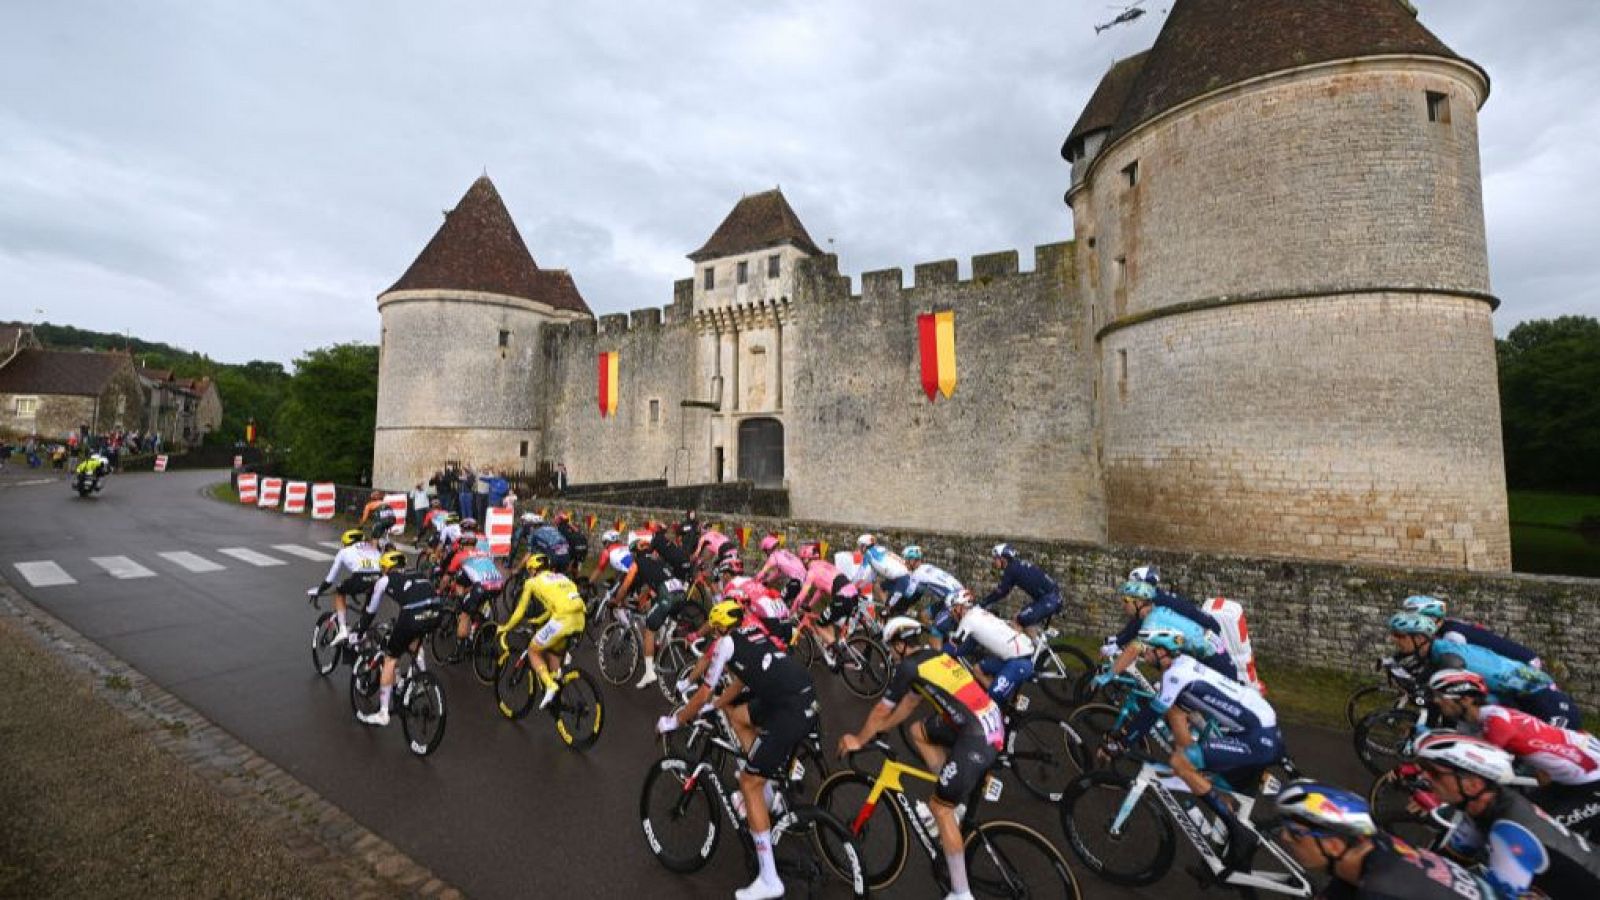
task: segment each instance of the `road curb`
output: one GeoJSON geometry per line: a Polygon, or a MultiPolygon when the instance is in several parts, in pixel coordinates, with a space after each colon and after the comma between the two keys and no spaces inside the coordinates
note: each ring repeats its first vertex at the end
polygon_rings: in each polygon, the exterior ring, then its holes
{"type": "Polygon", "coordinates": [[[155,746],[170,753],[281,837],[285,850],[310,864],[333,860],[360,860],[370,873],[349,886],[356,898],[403,896],[441,900],[462,900],[465,895],[288,773],[121,660],[23,596],[0,577],[0,614],[10,617],[46,651],[89,678],[95,694],[140,726],[155,746]]]}

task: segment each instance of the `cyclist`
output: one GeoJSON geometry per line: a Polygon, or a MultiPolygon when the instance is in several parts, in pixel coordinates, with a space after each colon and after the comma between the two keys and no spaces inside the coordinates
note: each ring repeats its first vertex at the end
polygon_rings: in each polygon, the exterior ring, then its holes
{"type": "Polygon", "coordinates": [[[1448,639],[1485,648],[1514,661],[1526,664],[1535,669],[1542,669],[1542,662],[1534,651],[1514,641],[1477,624],[1447,617],[1447,605],[1443,600],[1425,595],[1412,595],[1402,602],[1402,611],[1417,613],[1439,621],[1438,634],[1448,639]]]}
{"type": "Polygon", "coordinates": [[[504,586],[505,578],[487,549],[480,544],[478,535],[469,532],[462,535],[458,544],[459,548],[447,567],[446,573],[455,576],[451,596],[458,601],[457,626],[458,639],[465,640],[470,629],[470,610],[477,609],[481,611],[504,586]]]}
{"type": "Polygon", "coordinates": [[[805,579],[791,607],[796,616],[807,609],[809,602],[827,598],[827,605],[817,616],[814,627],[820,639],[818,645],[827,666],[833,671],[839,671],[833,647],[838,640],[837,626],[853,614],[860,600],[857,586],[833,565],[817,556],[816,548],[812,545],[802,546],[802,560],[809,556],[805,579]]]}
{"type": "Polygon", "coordinates": [[[589,577],[590,581],[597,583],[601,580],[602,575],[606,575],[608,583],[613,584],[630,570],[632,566],[631,552],[618,531],[609,529],[601,533],[600,540],[602,548],[594,568],[589,577]]]}
{"type": "Polygon", "coordinates": [[[958,659],[981,657],[978,662],[980,680],[989,679],[988,693],[999,705],[1005,706],[1016,692],[1034,676],[1033,656],[1035,647],[1032,639],[989,611],[974,607],[972,594],[963,589],[949,600],[950,614],[955,623],[946,652],[958,659]]]}
{"type": "Polygon", "coordinates": [[[1274,799],[1277,822],[1275,838],[1306,870],[1327,872],[1336,882],[1319,896],[1333,900],[1352,897],[1361,900],[1494,900],[1494,889],[1478,876],[1436,854],[1415,849],[1399,839],[1378,830],[1365,799],[1348,791],[1309,779],[1299,779],[1286,784],[1274,799]]]}
{"type": "Polygon", "coordinates": [[[657,555],[679,579],[687,583],[691,580],[693,570],[689,556],[678,542],[672,540],[670,533],[665,527],[653,529],[651,546],[657,555]]]}
{"type": "Polygon", "coordinates": [[[568,513],[558,513],[554,519],[555,526],[568,543],[571,561],[570,566],[571,571],[576,572],[580,571],[588,556],[589,544],[587,535],[573,524],[568,513]]]}
{"type": "Polygon", "coordinates": [[[1096,689],[1107,684],[1136,661],[1141,650],[1136,636],[1141,629],[1173,629],[1185,634],[1189,653],[1224,676],[1238,681],[1238,670],[1220,637],[1220,627],[1215,619],[1187,601],[1172,594],[1162,595],[1151,581],[1131,577],[1118,591],[1128,620],[1121,631],[1109,639],[1102,652],[1116,651],[1110,666],[1091,682],[1096,689]]]}
{"type": "Polygon", "coordinates": [[[648,589],[651,602],[645,619],[644,640],[644,656],[645,670],[635,688],[645,688],[657,680],[654,660],[658,632],[670,617],[683,607],[687,601],[686,585],[670,571],[665,563],[652,550],[653,536],[647,532],[640,532],[633,535],[631,551],[631,566],[613,597],[613,603],[621,603],[637,588],[642,598],[648,589]]]}
{"type": "Polygon", "coordinates": [[[109,460],[98,452],[95,452],[75,467],[73,474],[90,478],[98,491],[100,480],[110,472],[109,460]]]}
{"type": "MultiPolygon", "coordinates": [[[[923,549],[917,545],[907,545],[901,555],[910,573],[906,595],[907,607],[921,600],[927,600],[926,610],[930,620],[937,625],[938,613],[949,600],[964,590],[964,586],[951,574],[939,567],[925,562],[923,549]]],[[[936,638],[943,638],[942,629],[935,627],[933,633],[936,638]]],[[[900,614],[891,610],[891,615],[900,614]]]]}
{"type": "Polygon", "coordinates": [[[398,551],[385,552],[380,561],[381,575],[375,584],[362,624],[363,631],[375,615],[383,597],[392,597],[400,608],[387,644],[380,648],[385,657],[380,682],[380,709],[372,714],[358,713],[358,720],[367,725],[382,726],[389,724],[392,688],[395,682],[398,658],[408,652],[414,654],[419,669],[425,669],[423,655],[420,651],[421,640],[435,628],[442,615],[442,602],[427,579],[402,571],[406,562],[404,554],[398,551]]]}
{"type": "Polygon", "coordinates": [[[1558,688],[1548,674],[1504,657],[1486,648],[1436,636],[1439,626],[1438,620],[1417,613],[1401,612],[1390,617],[1388,624],[1392,640],[1400,657],[1425,661],[1431,669],[1456,668],[1471,670],[1483,677],[1490,691],[1503,700],[1513,703],[1516,707],[1558,727],[1581,728],[1581,715],[1573,699],[1558,688]]]}
{"type": "Polygon", "coordinates": [[[540,611],[526,621],[537,628],[529,642],[529,659],[545,691],[539,705],[542,710],[555,698],[560,688],[551,670],[559,671],[571,640],[582,633],[585,626],[586,606],[575,584],[563,574],[552,570],[549,558],[543,553],[536,551],[529,554],[524,564],[528,576],[514,610],[500,632],[500,645],[503,653],[509,653],[507,635],[523,621],[532,603],[538,603],[540,611]]]}
{"type": "Polygon", "coordinates": [[[1529,798],[1563,825],[1590,839],[1600,836],[1600,741],[1587,733],[1559,728],[1522,711],[1493,704],[1487,685],[1479,674],[1460,669],[1442,669],[1433,674],[1427,685],[1444,718],[1457,723],[1463,732],[1481,737],[1534,769],[1543,786],[1530,793],[1529,798]]]}
{"type": "Polygon", "coordinates": [[[1246,868],[1259,840],[1253,831],[1243,824],[1214,788],[1208,772],[1243,790],[1251,790],[1265,768],[1280,761],[1285,751],[1274,709],[1258,692],[1213,670],[1188,653],[1191,643],[1184,632],[1169,628],[1141,629],[1136,638],[1144,647],[1144,660],[1162,672],[1157,694],[1121,732],[1108,740],[1103,751],[1112,756],[1138,741],[1163,714],[1173,737],[1174,749],[1168,760],[1173,770],[1200,802],[1218,814],[1228,830],[1228,843],[1223,862],[1235,872],[1246,868]],[[1190,713],[1198,713],[1216,727],[1213,735],[1196,740],[1191,728],[1190,713]]]}
{"type": "Polygon", "coordinates": [[[1600,896],[1600,852],[1581,837],[1575,835],[1510,786],[1529,782],[1514,772],[1512,755],[1479,738],[1438,731],[1423,737],[1415,745],[1415,756],[1436,795],[1462,813],[1445,839],[1447,850],[1464,858],[1483,860],[1487,879],[1503,897],[1520,897],[1532,887],[1555,899],[1600,896]]]}
{"type": "Polygon", "coordinates": [[[818,712],[814,685],[808,672],[763,630],[747,622],[739,603],[730,600],[716,604],[708,614],[707,625],[718,638],[708,655],[700,688],[683,708],[658,720],[657,732],[669,733],[698,715],[726,671],[730,680],[717,696],[712,707],[726,712],[745,750],[746,760],[738,779],[760,868],[757,880],[735,893],[736,900],[770,900],[784,896],[784,886],[778,875],[771,845],[769,806],[772,792],[767,780],[787,777],[788,764],[797,746],[818,728],[818,712]]]}
{"type": "Polygon", "coordinates": [[[525,557],[531,550],[531,540],[533,532],[542,523],[542,519],[537,513],[527,512],[520,515],[518,522],[512,531],[510,556],[513,569],[525,566],[525,557]]]}
{"type": "Polygon", "coordinates": [[[571,563],[571,548],[560,530],[544,521],[542,516],[535,514],[531,532],[528,537],[530,552],[545,553],[551,569],[558,572],[566,572],[571,563]]]}
{"type": "Polygon", "coordinates": [[[781,586],[783,599],[792,604],[805,580],[806,566],[795,553],[781,547],[779,537],[768,533],[760,542],[760,549],[765,555],[765,561],[754,577],[756,581],[767,587],[781,586]]]}
{"type": "Polygon", "coordinates": [[[681,550],[688,554],[693,548],[697,547],[701,532],[701,529],[696,510],[688,509],[685,513],[683,520],[676,524],[672,530],[675,532],[681,550]]]}
{"type": "Polygon", "coordinates": [[[1020,611],[1014,620],[1031,636],[1037,637],[1040,631],[1038,624],[1061,609],[1062,599],[1055,581],[1038,567],[1021,559],[1014,547],[1007,543],[1000,543],[993,548],[991,554],[993,567],[1002,571],[1001,579],[995,588],[978,603],[987,610],[1010,593],[1014,587],[1020,587],[1031,599],[1020,611]]]}
{"type": "Polygon", "coordinates": [[[418,538],[419,542],[425,546],[432,546],[436,544],[438,536],[446,521],[447,516],[438,499],[434,498],[429,501],[429,507],[422,515],[418,538]]]}
{"type": "Polygon", "coordinates": [[[965,865],[963,840],[956,808],[969,799],[994,763],[1006,737],[1001,710],[959,661],[924,644],[924,627],[916,620],[902,615],[886,622],[882,638],[898,662],[880,703],[874,706],[858,733],[842,735],[838,748],[840,755],[859,750],[878,735],[910,718],[924,699],[935,712],[910,727],[911,738],[925,765],[940,776],[930,810],[949,870],[951,889],[945,900],[971,900],[965,865]]]}
{"type": "Polygon", "coordinates": [[[718,530],[715,525],[701,532],[690,560],[693,567],[704,566],[713,569],[729,555],[737,554],[738,550],[737,544],[727,535],[718,530]]]}
{"type": "Polygon", "coordinates": [[[882,591],[888,616],[900,615],[910,603],[910,571],[904,559],[887,548],[878,544],[872,534],[863,534],[858,537],[857,544],[861,559],[856,575],[856,580],[882,591]]]}
{"type": "Polygon", "coordinates": [[[320,585],[307,590],[308,602],[312,603],[337,582],[338,586],[334,598],[334,608],[338,629],[334,644],[351,639],[351,634],[346,623],[346,612],[349,601],[353,598],[369,594],[380,575],[380,553],[376,545],[359,529],[348,529],[341,536],[342,547],[335,556],[328,573],[320,585]]]}
{"type": "Polygon", "coordinates": [[[428,542],[429,555],[437,565],[447,560],[461,534],[460,519],[457,514],[446,512],[442,518],[436,517],[434,521],[438,523],[437,531],[428,542]]]}

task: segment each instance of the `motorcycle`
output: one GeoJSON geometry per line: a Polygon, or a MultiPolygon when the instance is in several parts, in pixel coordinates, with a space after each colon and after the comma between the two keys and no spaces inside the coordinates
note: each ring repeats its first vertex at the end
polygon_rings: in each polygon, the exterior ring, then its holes
{"type": "Polygon", "coordinates": [[[102,489],[102,476],[98,473],[74,473],[73,488],[80,497],[86,498],[102,489]]]}

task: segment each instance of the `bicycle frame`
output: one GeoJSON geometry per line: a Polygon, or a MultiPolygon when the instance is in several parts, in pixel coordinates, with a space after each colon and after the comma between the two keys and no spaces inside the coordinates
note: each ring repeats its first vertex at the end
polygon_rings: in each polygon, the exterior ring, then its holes
{"type": "Polygon", "coordinates": [[[930,859],[937,859],[942,852],[937,840],[928,833],[904,789],[903,778],[910,777],[934,784],[938,784],[938,777],[920,768],[886,758],[866,800],[849,826],[851,833],[859,837],[884,793],[889,792],[892,799],[901,810],[906,821],[916,835],[921,846],[930,859]]]}
{"type": "MultiPolygon", "coordinates": [[[[1229,885],[1252,888],[1299,897],[1312,897],[1312,887],[1300,865],[1271,839],[1262,840],[1261,846],[1285,866],[1287,872],[1230,871],[1206,836],[1175,797],[1178,793],[1189,794],[1189,788],[1165,765],[1146,760],[1107,831],[1115,836],[1121,836],[1121,831],[1142,796],[1147,792],[1153,793],[1168,817],[1177,824],[1196,851],[1214,879],[1229,885]]],[[[1237,819],[1248,829],[1256,831],[1250,819],[1256,798],[1225,790],[1237,803],[1237,819]]],[[[1222,790],[1219,784],[1213,789],[1222,790]]]]}

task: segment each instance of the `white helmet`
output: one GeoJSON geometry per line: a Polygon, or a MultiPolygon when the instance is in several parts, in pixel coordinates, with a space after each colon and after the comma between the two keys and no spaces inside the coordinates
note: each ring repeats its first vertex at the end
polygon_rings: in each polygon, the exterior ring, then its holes
{"type": "Polygon", "coordinates": [[[969,589],[962,588],[951,597],[949,601],[952,606],[968,606],[974,604],[974,598],[969,589]]]}
{"type": "Polygon", "coordinates": [[[619,532],[613,529],[608,529],[601,534],[601,542],[605,544],[611,544],[620,542],[621,538],[619,532]]]}
{"type": "Polygon", "coordinates": [[[902,640],[920,637],[923,631],[923,626],[919,621],[908,616],[897,616],[890,619],[885,625],[883,631],[883,639],[885,643],[891,643],[897,640],[902,640]]]}
{"type": "Polygon", "coordinates": [[[1142,581],[1153,585],[1160,583],[1160,575],[1157,567],[1149,565],[1144,565],[1134,569],[1128,574],[1128,579],[1134,581],[1142,581]]]}
{"type": "Polygon", "coordinates": [[[858,537],[857,542],[857,546],[864,548],[871,546],[875,543],[875,539],[873,535],[869,534],[863,534],[858,537]]]}
{"type": "Polygon", "coordinates": [[[540,518],[537,514],[530,512],[521,514],[520,519],[522,523],[533,525],[540,524],[542,520],[540,518]]]}
{"type": "Polygon", "coordinates": [[[1483,739],[1449,732],[1434,732],[1420,739],[1415,748],[1415,758],[1478,776],[1496,785],[1528,784],[1531,780],[1517,775],[1514,769],[1512,755],[1483,739]]]}

